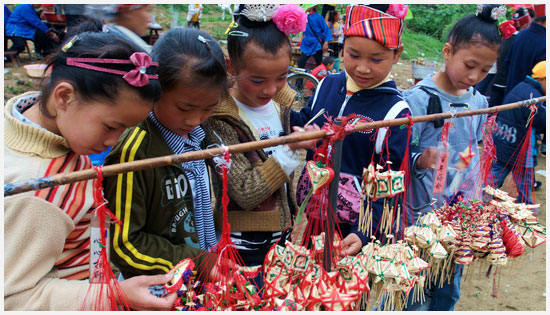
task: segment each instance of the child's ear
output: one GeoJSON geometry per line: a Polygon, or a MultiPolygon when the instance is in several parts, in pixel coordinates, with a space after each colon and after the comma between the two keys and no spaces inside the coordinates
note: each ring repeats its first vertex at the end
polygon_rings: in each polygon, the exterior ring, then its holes
{"type": "Polygon", "coordinates": [[[394,53],[393,60],[393,64],[396,64],[399,60],[402,53],[404,49],[404,47],[402,44],[394,53]]]}
{"type": "Polygon", "coordinates": [[[53,100],[55,105],[56,111],[61,110],[65,110],[71,105],[76,104],[76,92],[74,88],[70,83],[62,81],[53,88],[52,94],[53,100]]]}
{"type": "Polygon", "coordinates": [[[446,60],[452,55],[452,46],[451,44],[447,42],[444,46],[442,50],[443,56],[445,61],[446,60]]]}
{"type": "Polygon", "coordinates": [[[226,60],[227,69],[229,74],[233,76],[237,75],[236,74],[236,70],[232,62],[231,63],[231,59],[227,57],[226,60]]]}

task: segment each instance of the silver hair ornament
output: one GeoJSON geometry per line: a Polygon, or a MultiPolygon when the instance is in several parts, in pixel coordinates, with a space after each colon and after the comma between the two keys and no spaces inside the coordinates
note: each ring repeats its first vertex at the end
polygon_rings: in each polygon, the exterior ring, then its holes
{"type": "Polygon", "coordinates": [[[507,8],[503,5],[502,6],[496,7],[491,10],[491,18],[496,21],[497,19],[498,21],[501,17],[505,17],[507,12],[507,8]]]}
{"type": "Polygon", "coordinates": [[[244,8],[240,13],[246,17],[251,21],[264,22],[271,20],[279,6],[278,4],[247,4],[244,8]]]}

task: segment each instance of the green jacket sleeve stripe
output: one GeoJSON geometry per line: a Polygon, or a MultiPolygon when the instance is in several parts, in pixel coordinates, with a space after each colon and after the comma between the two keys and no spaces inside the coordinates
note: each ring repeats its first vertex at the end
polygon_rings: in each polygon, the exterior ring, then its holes
{"type": "MultiPolygon", "coordinates": [[[[143,270],[150,270],[157,269],[167,273],[173,268],[173,264],[169,261],[163,258],[153,257],[139,252],[135,246],[128,239],[131,221],[132,206],[134,186],[134,172],[130,172],[125,174],[120,174],[117,176],[116,199],[116,216],[123,221],[122,228],[116,224],[113,237],[113,248],[116,254],[130,266],[136,269],[143,270]]],[[[134,160],[138,149],[147,133],[146,131],[136,127],[124,144],[120,157],[120,163],[130,162],[134,160]]]]}

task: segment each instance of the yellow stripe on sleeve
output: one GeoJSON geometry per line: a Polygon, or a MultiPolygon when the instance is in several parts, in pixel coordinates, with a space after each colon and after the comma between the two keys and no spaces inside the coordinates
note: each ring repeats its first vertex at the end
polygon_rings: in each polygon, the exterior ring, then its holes
{"type": "MultiPolygon", "coordinates": [[[[122,241],[124,245],[136,258],[154,264],[152,265],[146,265],[135,262],[132,258],[124,253],[121,249],[118,241],[120,233],[120,226],[115,224],[114,242],[113,247],[118,255],[131,266],[137,269],[148,270],[159,269],[167,273],[173,268],[173,264],[169,261],[162,258],[156,258],[140,253],[128,240],[128,236],[131,212],[133,187],[133,171],[126,174],[119,174],[117,177],[116,200],[116,215],[119,219],[122,211],[122,194],[123,196],[122,186],[125,175],[126,177],[126,197],[124,205],[124,216],[122,232],[122,241]]],[[[134,131],[125,144],[121,154],[120,163],[130,162],[135,159],[135,155],[147,132],[136,127],[134,131]],[[127,162],[125,158],[130,147],[129,155],[127,162]],[[137,139],[133,145],[131,145],[136,137],[137,135],[137,139]]]]}

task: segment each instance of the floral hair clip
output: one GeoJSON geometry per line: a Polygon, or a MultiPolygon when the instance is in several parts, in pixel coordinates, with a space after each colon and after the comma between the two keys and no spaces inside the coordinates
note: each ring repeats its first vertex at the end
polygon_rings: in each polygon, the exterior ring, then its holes
{"type": "Polygon", "coordinates": [[[514,21],[510,20],[509,20],[502,22],[499,26],[499,31],[503,39],[505,39],[509,38],[517,31],[514,25],[514,21]]]}
{"type": "Polygon", "coordinates": [[[297,34],[305,31],[307,22],[307,15],[304,10],[300,7],[294,4],[286,4],[278,7],[273,16],[273,21],[279,30],[287,36],[290,34],[297,34]]]}
{"type": "MultiPolygon", "coordinates": [[[[246,4],[239,14],[245,16],[248,20],[258,22],[266,22],[272,20],[278,29],[287,36],[290,34],[297,34],[306,30],[307,16],[304,10],[300,7],[294,4],[286,4],[282,5],[270,4],[246,4]]],[[[246,37],[250,36],[246,32],[238,31],[228,31],[233,27],[237,27],[231,24],[226,32],[230,35],[246,37]]]]}
{"type": "Polygon", "coordinates": [[[493,8],[491,12],[491,18],[496,21],[503,17],[505,17],[507,12],[507,8],[503,5],[501,5],[501,6],[493,8]]]}
{"type": "Polygon", "coordinates": [[[73,66],[96,71],[122,75],[124,80],[125,80],[131,85],[137,87],[142,87],[148,85],[150,79],[158,79],[158,75],[154,74],[147,74],[146,71],[150,66],[154,66],[158,67],[158,62],[152,62],[151,56],[143,52],[136,52],[131,55],[129,59],[86,58],[76,58],[70,57],[65,59],[68,66],[73,66]],[[92,65],[88,63],[120,64],[131,64],[135,65],[135,69],[128,71],[119,70],[107,68],[92,65]]]}
{"type": "Polygon", "coordinates": [[[389,4],[389,7],[386,13],[387,13],[397,18],[401,19],[405,19],[406,16],[408,12],[408,5],[396,4],[389,4]]]}

